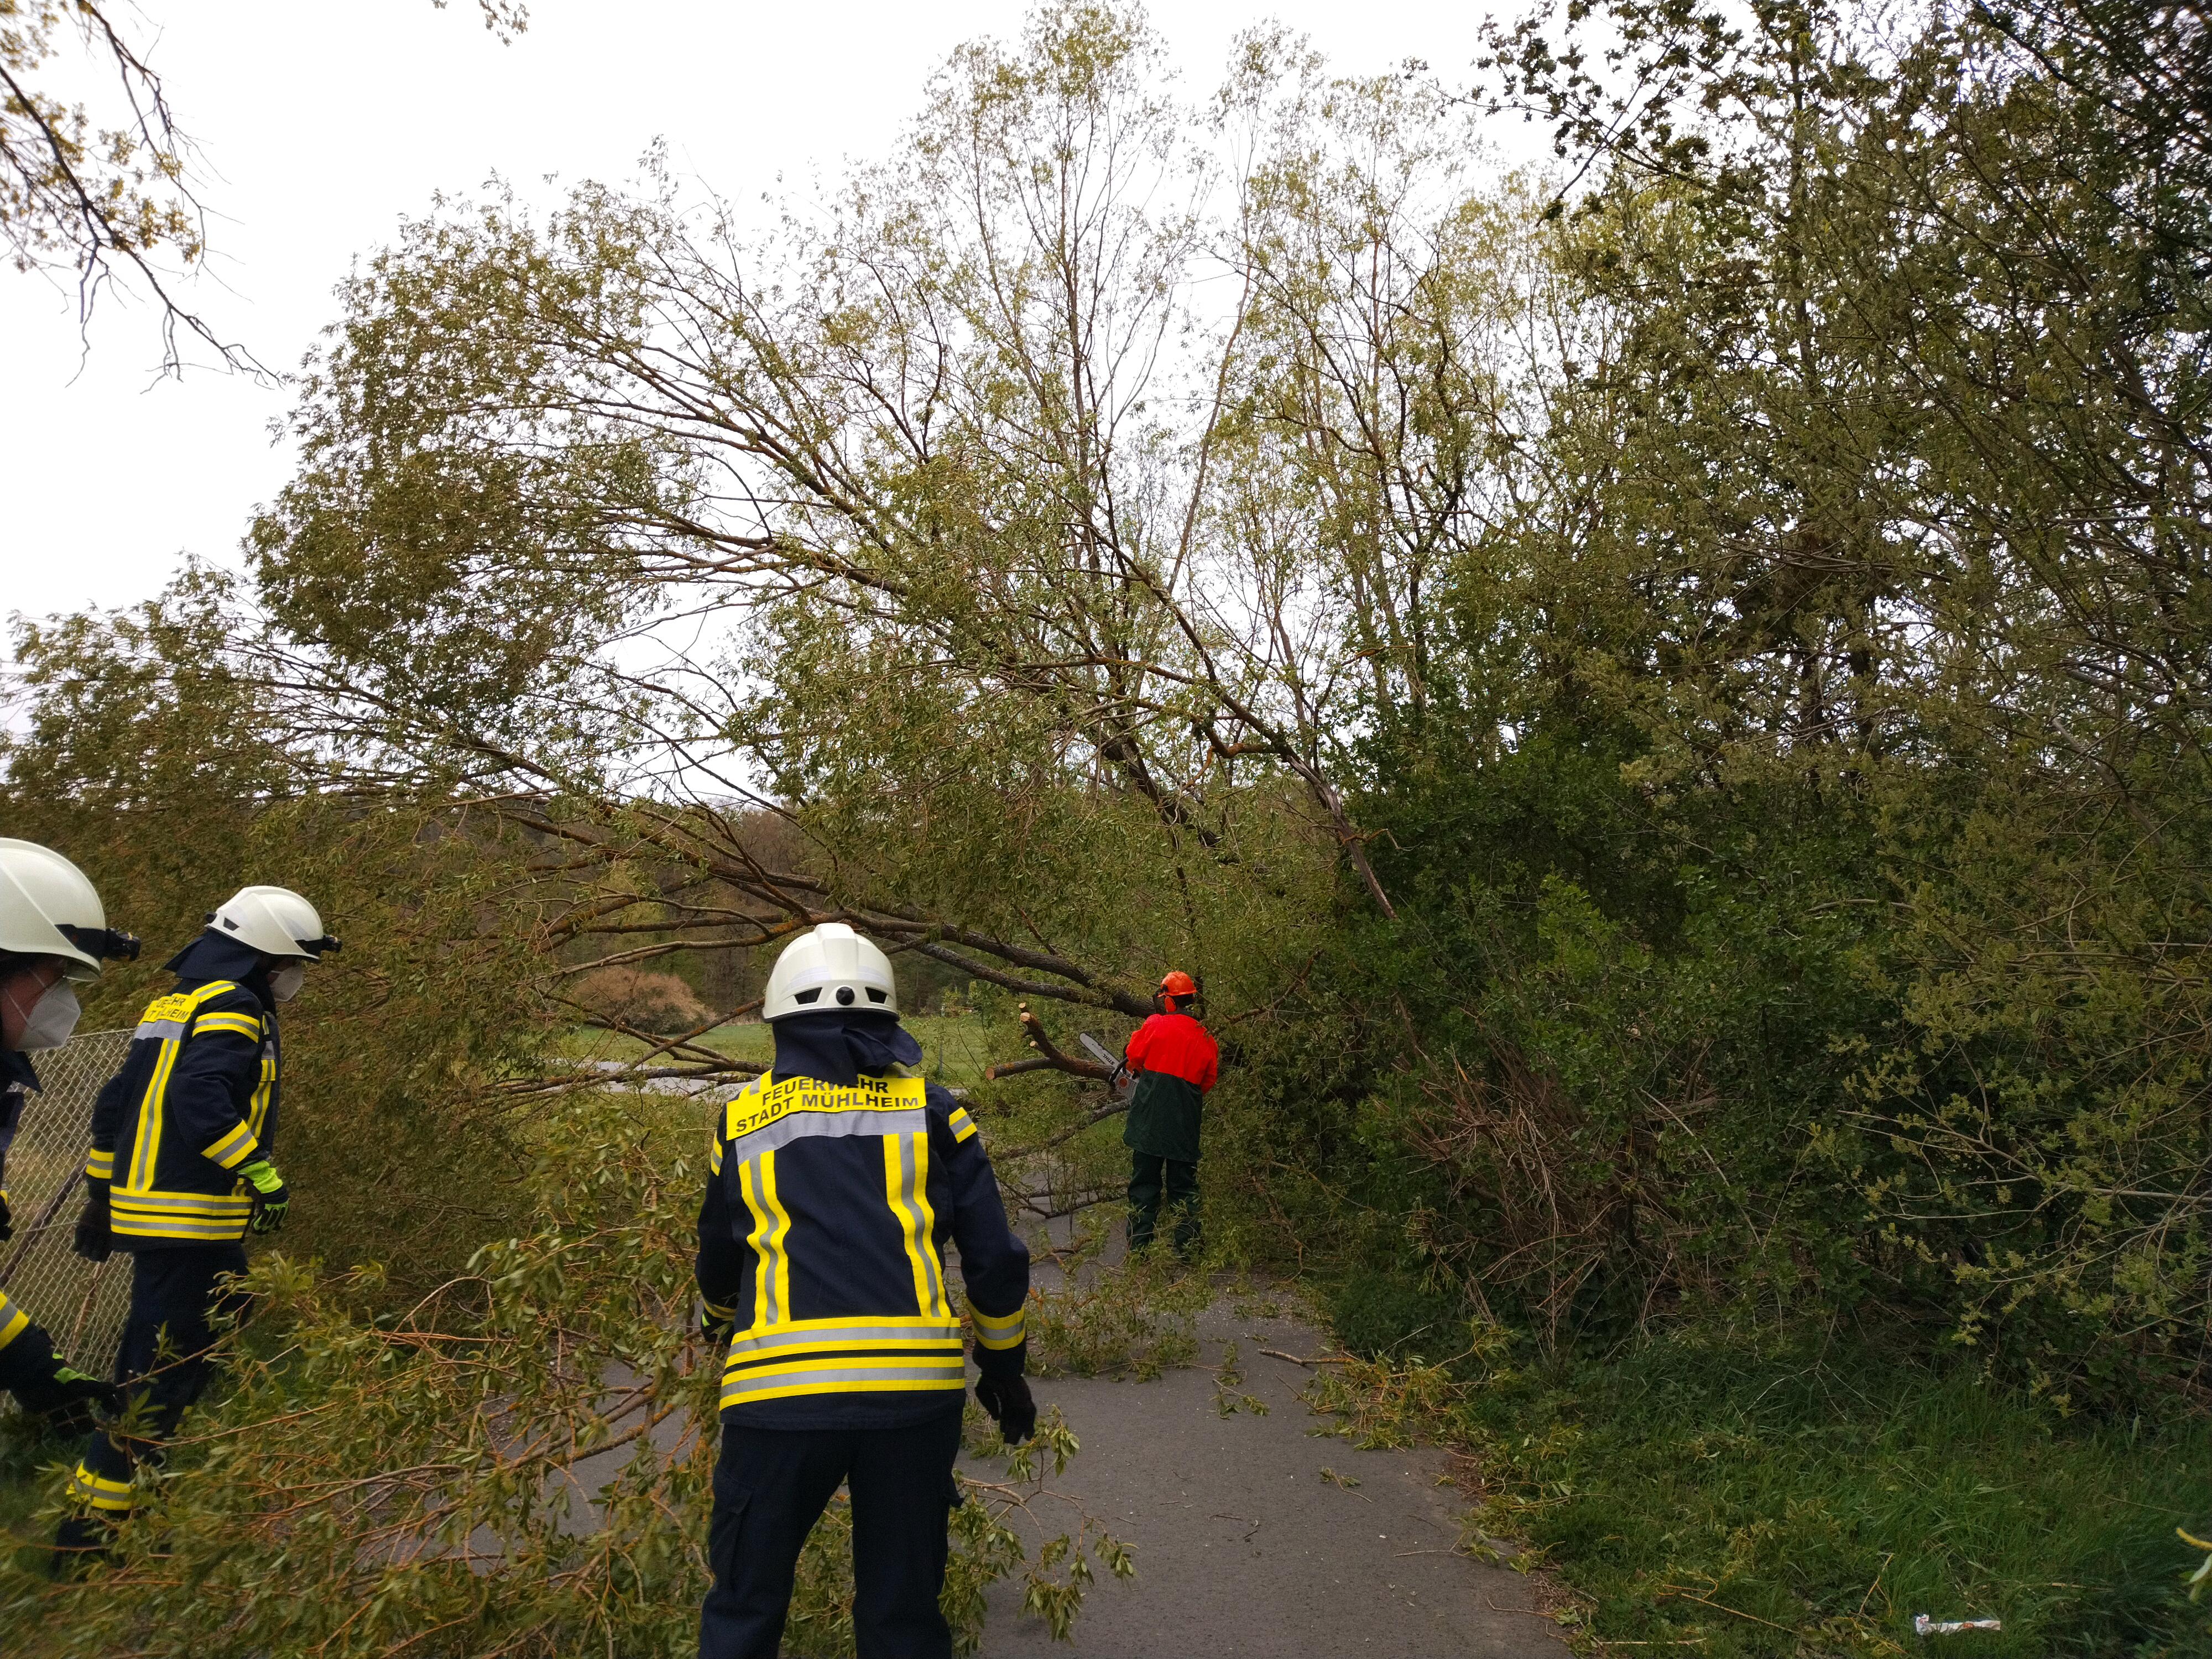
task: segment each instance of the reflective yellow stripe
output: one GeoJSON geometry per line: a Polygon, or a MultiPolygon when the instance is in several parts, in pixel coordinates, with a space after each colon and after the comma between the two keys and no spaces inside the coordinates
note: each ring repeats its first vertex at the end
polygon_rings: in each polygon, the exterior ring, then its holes
{"type": "Polygon", "coordinates": [[[855,1315],[795,1321],[772,1328],[750,1328],[732,1336],[729,1364],[775,1351],[800,1353],[811,1351],[829,1352],[851,1347],[895,1345],[910,1347],[946,1346],[957,1349],[963,1341],[958,1326],[951,1322],[901,1316],[855,1315]]]}
{"type": "Polygon", "coordinates": [[[258,1039],[263,1034],[258,1018],[244,1014],[225,1012],[203,1015],[195,1024],[194,1035],[198,1036],[219,1033],[241,1036],[250,1039],[258,1039]]]}
{"type": "Polygon", "coordinates": [[[70,1478],[65,1494],[70,1500],[100,1510],[112,1511],[127,1511],[133,1506],[130,1483],[112,1480],[94,1474],[81,1462],[70,1478]]]}
{"type": "MultiPolygon", "coordinates": [[[[142,1188],[150,1185],[159,1158],[166,1091],[178,1054],[199,1018],[199,1011],[205,1004],[238,988],[234,981],[214,981],[190,993],[177,993],[155,1000],[145,1011],[140,1030],[154,1025],[163,1031],[161,1053],[141,1101],[127,1184],[142,1188]]],[[[218,1012],[206,1017],[210,1021],[251,1018],[218,1012]]],[[[260,1028],[256,1023],[252,1034],[258,1035],[260,1028]]]]}
{"type": "Polygon", "coordinates": [[[726,1368],[725,1382],[743,1382],[750,1377],[850,1372],[864,1376],[879,1376],[899,1371],[922,1372],[925,1377],[908,1377],[908,1381],[939,1378],[957,1372],[964,1379],[963,1357],[957,1342],[916,1352],[912,1345],[902,1345],[902,1351],[889,1352],[846,1352],[792,1358],[779,1358],[752,1366],[726,1368]]]}
{"type": "Polygon", "coordinates": [[[3,1292],[0,1292],[0,1350],[5,1350],[31,1323],[28,1316],[21,1307],[12,1304],[3,1292]]]}
{"type": "Polygon", "coordinates": [[[927,1273],[915,1245],[915,1216],[907,1200],[908,1185],[904,1154],[905,1136],[887,1133],[882,1139],[887,1204],[899,1224],[902,1245],[908,1255],[915,1288],[916,1313],[925,1315],[930,1310],[927,1273]]]}
{"type": "Polygon", "coordinates": [[[963,1370],[932,1371],[927,1377],[780,1373],[750,1380],[742,1385],[725,1384],[718,1401],[720,1408],[811,1395],[964,1390],[966,1384],[963,1370]]]}
{"type": "Polygon", "coordinates": [[[948,1121],[953,1131],[956,1143],[961,1143],[978,1133],[977,1127],[964,1107],[958,1107],[951,1114],[948,1121]]]}
{"type": "Polygon", "coordinates": [[[977,1341],[984,1347],[994,1350],[1008,1349],[1021,1344],[1025,1334],[1025,1307],[1018,1307],[1010,1315],[1000,1316],[988,1315],[971,1303],[969,1310],[975,1329],[977,1341]]]}
{"type": "Polygon", "coordinates": [[[258,1140],[244,1123],[240,1122],[227,1133],[204,1149],[204,1156],[225,1169],[234,1169],[248,1159],[258,1148],[258,1140]]]}
{"type": "Polygon", "coordinates": [[[262,1048],[259,1079],[250,1101],[246,1118],[247,1125],[258,1137],[265,1128],[268,1113],[276,1079],[277,1060],[275,1043],[264,1037],[262,1048]]]}
{"type": "Polygon", "coordinates": [[[162,1102],[169,1074],[181,1042],[173,1037],[165,1039],[142,1101],[127,1179],[133,1185],[144,1187],[151,1182],[158,1152],[162,1116],[162,1102]]]}
{"type": "Polygon", "coordinates": [[[758,1081],[732,1098],[725,1109],[723,1133],[742,1159],[748,1160],[796,1139],[817,1136],[842,1137],[885,1133],[925,1127],[926,1085],[921,1079],[863,1077],[856,1086],[844,1087],[804,1078],[758,1081]]]}
{"type": "Polygon", "coordinates": [[[721,1136],[718,1130],[710,1136],[710,1174],[719,1177],[723,1164],[723,1143],[721,1136]]]}
{"type": "Polygon", "coordinates": [[[103,1150],[94,1148],[88,1150],[84,1171],[88,1178],[99,1180],[112,1180],[113,1169],[114,1153],[112,1149],[103,1150]]]}
{"type": "Polygon", "coordinates": [[[244,1196],[168,1191],[138,1191],[118,1188],[111,1194],[111,1223],[113,1232],[124,1237],[225,1243],[243,1237],[250,1214],[250,1201],[244,1196]]]}
{"type": "Polygon", "coordinates": [[[790,1317],[789,1266],[787,1243],[792,1222],[775,1194],[775,1152],[769,1151],[741,1166],[741,1191],[754,1221],[748,1240],[757,1254],[755,1326],[772,1327],[790,1317]]]}
{"type": "Polygon", "coordinates": [[[920,1261],[923,1267],[926,1297],[921,1305],[924,1313],[951,1322],[952,1316],[944,1283],[943,1265],[934,1242],[934,1212],[927,1194],[930,1139],[926,1129],[908,1137],[912,1156],[911,1168],[906,1171],[908,1181],[907,1197],[915,1221],[908,1248],[910,1258],[920,1261]]]}
{"type": "Polygon", "coordinates": [[[222,1222],[209,1220],[173,1220],[147,1221],[142,1218],[127,1223],[118,1217],[111,1227],[112,1233],[120,1237],[200,1243],[232,1243],[244,1237],[247,1224],[246,1221],[222,1222]]]}
{"type": "Polygon", "coordinates": [[[805,1395],[902,1391],[954,1391],[965,1389],[965,1365],[957,1339],[949,1343],[899,1344],[908,1352],[875,1353],[845,1352],[806,1358],[778,1356],[769,1363],[726,1369],[720,1396],[720,1407],[805,1395]]]}

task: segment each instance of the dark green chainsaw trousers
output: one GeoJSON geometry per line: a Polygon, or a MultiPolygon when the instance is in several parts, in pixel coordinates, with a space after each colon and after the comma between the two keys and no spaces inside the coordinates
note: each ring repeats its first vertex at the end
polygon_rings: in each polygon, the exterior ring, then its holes
{"type": "Polygon", "coordinates": [[[1132,1150],[1132,1176],[1127,1188],[1129,1211],[1128,1246],[1132,1253],[1144,1249],[1153,1241],[1164,1209],[1170,1213],[1173,1247],[1178,1256],[1188,1257],[1197,1244],[1200,1232],[1197,1164],[1132,1150]]]}

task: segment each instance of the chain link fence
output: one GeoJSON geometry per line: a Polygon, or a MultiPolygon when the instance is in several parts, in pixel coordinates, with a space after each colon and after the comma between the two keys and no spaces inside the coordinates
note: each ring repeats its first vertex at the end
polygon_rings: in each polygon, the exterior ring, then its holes
{"type": "Polygon", "coordinates": [[[35,1056],[42,1089],[27,1101],[5,1165],[15,1232],[0,1248],[0,1288],[49,1331],[63,1354],[81,1370],[106,1376],[113,1364],[127,1310],[132,1258],[119,1250],[101,1264],[88,1263],[72,1253],[71,1241],[82,1194],[82,1176],[95,1095],[124,1061],[133,1032],[125,1029],[77,1035],[63,1048],[35,1056]]]}

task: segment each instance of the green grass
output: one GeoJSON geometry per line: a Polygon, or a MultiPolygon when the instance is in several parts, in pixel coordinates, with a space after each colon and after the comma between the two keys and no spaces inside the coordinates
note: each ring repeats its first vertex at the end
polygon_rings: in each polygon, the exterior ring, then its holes
{"type": "Polygon", "coordinates": [[[56,1485],[46,1472],[55,1466],[73,1466],[83,1449],[85,1435],[57,1433],[44,1418],[15,1411],[0,1416],[0,1571],[10,1569],[36,1577],[44,1573],[48,1558],[43,1547],[51,1540],[52,1520],[40,1523],[34,1512],[54,1495],[56,1485]]]}
{"type": "Polygon", "coordinates": [[[1944,1649],[1995,1659],[2045,1655],[2183,1656],[2212,1653],[2206,1609],[2187,1602],[2179,1581],[2203,1558],[2174,1537],[2177,1523],[2199,1534],[2212,1516],[2212,1425],[2178,1412],[2168,1424],[2063,1421],[2043,1404],[1985,1383],[1965,1364],[1941,1372],[1861,1350],[1755,1355],[1682,1337],[1654,1340],[1607,1363],[1576,1363],[1542,1377],[1497,1366],[1473,1383],[1418,1367],[1338,1387],[1348,1431],[1389,1441],[1415,1429],[1466,1447],[1480,1459],[1491,1498],[1472,1518],[1480,1528],[1534,1545],[1587,1601],[1588,1630],[1602,1638],[1707,1656],[1881,1655],[1922,1650],[1911,1618],[2000,1617],[2004,1629],[1944,1638],[1944,1649]]]}

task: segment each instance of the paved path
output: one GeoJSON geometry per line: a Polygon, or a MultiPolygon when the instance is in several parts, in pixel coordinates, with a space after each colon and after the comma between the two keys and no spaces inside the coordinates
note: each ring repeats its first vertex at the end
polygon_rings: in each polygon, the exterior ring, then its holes
{"type": "Polygon", "coordinates": [[[1083,1448],[1053,1487],[1078,1498],[1132,1547],[1138,1576],[1118,1581],[1102,1576],[1088,1592],[1070,1644],[1054,1644],[1042,1621],[1020,1617],[1018,1581],[993,1587],[983,1659],[1055,1652],[1078,1659],[1161,1659],[1166,1656],[1259,1656],[1276,1659],[1370,1655],[1419,1659],[1565,1659],[1560,1630],[1533,1609],[1532,1585],[1518,1572],[1452,1553],[1464,1498],[1436,1482],[1445,1462],[1439,1453],[1360,1451],[1344,1440],[1308,1434],[1324,1424],[1297,1397],[1312,1373],[1258,1352],[1262,1347],[1307,1357],[1325,1352],[1326,1338],[1291,1318],[1238,1318],[1225,1295],[1198,1322],[1204,1363],[1217,1364],[1224,1341],[1237,1340],[1246,1391],[1267,1402],[1268,1414],[1218,1415],[1212,1371],[1189,1368],[1147,1382],[1048,1377],[1034,1382],[1040,1406],[1058,1404],[1083,1448]],[[1359,1484],[1349,1490],[1322,1479],[1324,1466],[1359,1484]]]}

